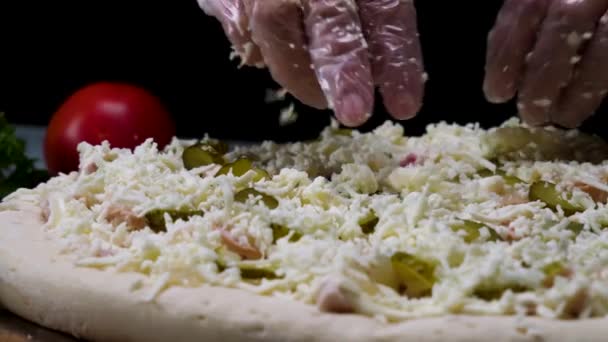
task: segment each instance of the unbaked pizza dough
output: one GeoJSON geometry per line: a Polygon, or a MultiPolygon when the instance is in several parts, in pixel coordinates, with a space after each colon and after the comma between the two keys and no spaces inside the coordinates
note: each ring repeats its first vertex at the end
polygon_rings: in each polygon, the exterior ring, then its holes
{"type": "Polygon", "coordinates": [[[206,137],[201,144],[203,165],[185,167],[184,151],[197,142],[176,140],[164,151],[157,151],[151,140],[133,151],[81,144],[81,170],[59,176],[33,190],[21,189],[0,204],[0,303],[14,313],[42,325],[93,341],[405,341],[602,341],[608,333],[608,283],[604,269],[608,255],[608,234],[604,233],[608,168],[604,143],[574,131],[536,130],[512,121],[496,129],[442,124],[431,126],[424,137],[405,137],[399,126],[388,123],[367,134],[328,127],[318,141],[283,145],[271,143],[219,153],[220,146],[206,137]]]}

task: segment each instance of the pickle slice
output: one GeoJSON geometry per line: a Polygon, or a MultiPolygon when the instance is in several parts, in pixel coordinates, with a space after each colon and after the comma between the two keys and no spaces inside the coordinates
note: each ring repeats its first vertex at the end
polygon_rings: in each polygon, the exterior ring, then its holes
{"type": "Polygon", "coordinates": [[[400,289],[409,297],[414,298],[418,298],[432,295],[432,288],[436,281],[434,274],[435,270],[435,265],[431,263],[406,253],[398,252],[391,257],[392,266],[397,276],[400,285],[400,289]]]}
{"type": "Polygon", "coordinates": [[[556,210],[558,206],[568,215],[584,211],[584,207],[573,204],[564,198],[564,194],[569,195],[571,194],[559,192],[556,188],[556,185],[545,181],[539,181],[532,184],[529,191],[529,199],[532,201],[540,201],[546,204],[550,209],[556,210]]]}
{"type": "Polygon", "coordinates": [[[278,200],[273,197],[269,195],[260,192],[252,188],[247,188],[236,193],[234,197],[237,202],[245,203],[249,198],[250,196],[257,197],[259,196],[265,205],[270,209],[274,209],[278,207],[278,200]]]}
{"type": "Polygon", "coordinates": [[[513,185],[517,184],[524,183],[524,181],[515,176],[509,175],[505,172],[501,170],[500,169],[497,173],[501,176],[502,176],[504,180],[507,185],[513,185]]]}
{"type": "Polygon", "coordinates": [[[258,168],[253,168],[253,170],[255,173],[253,180],[254,183],[262,180],[265,179],[267,180],[271,178],[268,172],[265,170],[258,168]]]}
{"type": "Polygon", "coordinates": [[[228,268],[226,264],[223,260],[216,260],[216,264],[218,268],[218,272],[220,273],[227,269],[228,268]]]}
{"type": "Polygon", "coordinates": [[[489,241],[498,241],[502,240],[501,236],[493,229],[487,226],[482,223],[477,222],[468,220],[464,220],[462,224],[459,224],[451,227],[452,231],[456,232],[460,231],[464,231],[467,233],[462,237],[466,243],[471,243],[480,237],[480,228],[486,227],[490,234],[489,241]]]}
{"type": "MultiPolygon", "coordinates": [[[[255,280],[266,279],[275,279],[280,278],[274,271],[270,266],[262,267],[254,265],[246,264],[238,264],[238,268],[243,279],[255,280]]],[[[229,268],[229,266],[221,255],[221,252],[218,260],[216,260],[216,264],[218,268],[218,272],[222,272],[229,268]]]]}
{"type": "Polygon", "coordinates": [[[601,137],[582,133],[571,135],[565,130],[553,130],[542,128],[510,127],[500,127],[491,131],[484,139],[486,145],[489,149],[489,158],[496,157],[523,158],[535,160],[569,160],[586,161],[594,163],[600,163],[608,157],[608,145],[601,137]]]}
{"type": "Polygon", "coordinates": [[[214,139],[210,139],[212,140],[208,140],[205,144],[209,146],[214,149],[217,153],[223,155],[227,153],[229,149],[228,145],[224,142],[214,139]]]}
{"type": "Polygon", "coordinates": [[[335,135],[346,136],[352,136],[354,130],[353,129],[343,128],[339,128],[332,131],[335,135]]]}
{"type": "Polygon", "coordinates": [[[497,174],[488,169],[482,169],[477,172],[480,177],[484,178],[491,177],[497,174]]]}
{"type": "Polygon", "coordinates": [[[175,221],[179,219],[186,220],[194,216],[203,216],[205,212],[198,210],[186,210],[164,209],[157,209],[146,213],[145,218],[148,225],[154,232],[166,231],[166,222],[164,216],[165,214],[169,214],[173,221],[175,221]]]}
{"type": "Polygon", "coordinates": [[[367,215],[359,220],[359,224],[364,234],[371,234],[374,232],[375,228],[379,221],[379,219],[375,213],[375,211],[371,210],[367,215]]]}
{"type": "Polygon", "coordinates": [[[540,131],[535,134],[530,129],[519,127],[499,127],[486,137],[486,142],[491,146],[492,150],[496,155],[500,155],[518,151],[523,149],[531,143],[544,143],[543,148],[547,142],[551,146],[555,145],[555,143],[551,144],[552,136],[543,130],[540,131]]]}
{"type": "Polygon", "coordinates": [[[524,292],[528,290],[525,286],[517,284],[511,285],[500,285],[494,286],[488,287],[490,286],[484,286],[477,288],[474,292],[474,296],[487,301],[491,301],[500,299],[506,291],[510,290],[514,293],[519,293],[524,292]]]}
{"type": "Polygon", "coordinates": [[[546,265],[542,268],[543,273],[547,276],[553,276],[553,277],[559,274],[563,271],[565,267],[564,266],[562,262],[557,261],[546,265]]]}
{"type": "Polygon", "coordinates": [[[225,162],[221,154],[213,147],[207,144],[200,143],[188,147],[183,151],[182,156],[182,160],[186,169],[190,170],[199,167],[213,164],[217,164],[221,165],[225,162]]]}
{"type": "Polygon", "coordinates": [[[576,236],[578,236],[584,228],[584,224],[578,222],[570,221],[566,227],[566,229],[571,231],[576,236]]]}
{"type": "Polygon", "coordinates": [[[479,177],[485,178],[498,175],[502,177],[507,185],[513,185],[521,183],[524,183],[524,181],[514,176],[510,175],[508,175],[505,171],[498,169],[497,169],[495,173],[487,169],[482,170],[477,173],[481,176],[479,177]]]}
{"type": "Polygon", "coordinates": [[[231,163],[224,165],[216,174],[216,176],[221,175],[227,175],[231,173],[235,176],[239,177],[245,174],[245,173],[253,168],[251,159],[245,158],[240,158],[235,161],[231,163]]]}
{"type": "MultiPolygon", "coordinates": [[[[271,224],[271,228],[273,232],[273,242],[275,242],[284,237],[288,235],[292,230],[285,226],[276,224],[271,224]]],[[[290,236],[289,242],[297,242],[302,236],[299,232],[295,231],[294,232],[291,237],[290,236]]]]}
{"type": "Polygon", "coordinates": [[[270,179],[271,177],[267,171],[259,168],[254,168],[251,159],[247,158],[240,158],[235,161],[231,163],[225,165],[217,172],[215,176],[232,174],[237,177],[241,177],[242,176],[251,170],[256,174],[253,177],[253,181],[257,182],[264,179],[270,179]]]}
{"type": "Polygon", "coordinates": [[[568,276],[570,271],[565,264],[559,261],[555,261],[544,266],[542,270],[545,275],[545,278],[542,284],[546,287],[552,287],[554,283],[556,277],[561,276],[568,276]]]}
{"type": "Polygon", "coordinates": [[[279,278],[275,272],[271,269],[266,267],[258,267],[251,265],[239,265],[240,272],[242,278],[255,280],[262,279],[275,279],[279,278]]]}

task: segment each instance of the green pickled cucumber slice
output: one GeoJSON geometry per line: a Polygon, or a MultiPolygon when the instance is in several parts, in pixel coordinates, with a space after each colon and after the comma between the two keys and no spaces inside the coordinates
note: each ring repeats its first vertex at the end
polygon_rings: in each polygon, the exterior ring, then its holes
{"type": "Polygon", "coordinates": [[[544,272],[545,278],[543,284],[547,287],[552,287],[554,283],[556,277],[565,275],[568,273],[568,269],[565,264],[559,261],[555,261],[546,265],[542,269],[543,274],[544,272]]]}
{"type": "Polygon", "coordinates": [[[227,164],[222,167],[216,174],[216,176],[221,175],[227,175],[231,173],[235,176],[239,177],[243,175],[253,168],[251,159],[246,158],[240,158],[235,161],[227,164]]]}
{"type": "Polygon", "coordinates": [[[371,210],[367,215],[359,220],[359,224],[364,234],[371,234],[374,232],[375,228],[379,221],[379,219],[376,214],[375,211],[371,210]]]}
{"type": "Polygon", "coordinates": [[[220,273],[227,269],[227,267],[226,263],[221,260],[216,260],[216,264],[218,268],[218,272],[220,273]]]}
{"type": "MultiPolygon", "coordinates": [[[[271,224],[271,228],[273,232],[273,242],[275,242],[288,235],[292,230],[285,226],[276,224],[271,224]]],[[[302,236],[299,232],[295,231],[294,232],[291,237],[290,236],[289,242],[297,242],[302,236]]]]}
{"type": "MultiPolygon", "coordinates": [[[[248,264],[237,264],[236,265],[240,271],[241,277],[244,279],[252,280],[269,279],[275,279],[280,278],[270,266],[260,266],[248,264]]],[[[218,252],[219,256],[218,260],[216,260],[216,264],[220,273],[224,271],[230,267],[224,259],[224,257],[221,252],[218,252]]]]}
{"type": "Polygon", "coordinates": [[[485,178],[498,175],[502,177],[507,185],[513,185],[517,184],[524,183],[524,181],[515,176],[509,175],[504,171],[499,169],[497,169],[495,173],[487,169],[482,170],[477,173],[481,176],[479,177],[485,178]]]}
{"type": "Polygon", "coordinates": [[[216,151],[216,153],[223,155],[227,153],[229,149],[229,147],[226,143],[219,140],[213,139],[211,139],[204,143],[216,151]]]}
{"type": "Polygon", "coordinates": [[[179,219],[186,220],[194,216],[203,216],[205,212],[198,210],[186,210],[164,209],[158,209],[147,212],[145,216],[146,221],[148,225],[153,231],[157,232],[166,231],[166,227],[165,214],[169,214],[169,215],[174,222],[179,219]]]}
{"type": "Polygon", "coordinates": [[[491,177],[496,175],[496,173],[491,171],[492,170],[486,169],[482,169],[477,172],[480,177],[483,178],[491,177]]]}
{"type": "Polygon", "coordinates": [[[240,272],[242,278],[255,280],[262,279],[276,279],[280,277],[270,268],[264,267],[258,267],[250,265],[239,265],[240,272]]]}
{"type": "Polygon", "coordinates": [[[541,128],[511,127],[499,127],[488,134],[484,139],[485,144],[489,149],[489,158],[502,157],[528,158],[534,160],[557,160],[555,159],[586,161],[594,163],[599,163],[608,158],[608,144],[601,137],[582,133],[571,135],[566,130],[556,130],[541,128]]]}
{"type": "Polygon", "coordinates": [[[585,210],[585,208],[581,206],[573,204],[563,197],[569,194],[558,191],[555,184],[543,181],[539,181],[532,184],[529,191],[529,199],[532,201],[540,201],[546,204],[550,209],[556,210],[559,205],[566,214],[570,215],[577,212],[581,212],[585,210]]]}
{"type": "Polygon", "coordinates": [[[544,266],[542,270],[543,270],[543,272],[547,278],[548,281],[549,279],[552,283],[554,278],[561,274],[563,274],[566,269],[566,268],[563,263],[559,261],[556,261],[551,263],[544,266]]]}
{"type": "Polygon", "coordinates": [[[346,136],[352,136],[354,130],[352,129],[343,128],[339,128],[332,131],[335,135],[346,136]]]}
{"type": "Polygon", "coordinates": [[[392,266],[399,282],[400,288],[407,297],[418,298],[432,295],[432,289],[437,280],[434,275],[435,271],[435,265],[412,255],[402,252],[398,252],[391,257],[392,266]]]}
{"type": "Polygon", "coordinates": [[[564,264],[560,261],[556,261],[546,265],[542,268],[543,273],[548,277],[554,277],[564,272],[565,268],[564,264]]]}
{"type": "Polygon", "coordinates": [[[225,162],[221,153],[219,153],[216,149],[209,145],[201,143],[185,148],[182,154],[182,160],[186,169],[190,170],[199,167],[213,164],[217,164],[221,165],[225,162]]]}
{"type": "Polygon", "coordinates": [[[502,239],[500,235],[493,229],[487,226],[482,223],[477,222],[468,220],[464,220],[462,224],[459,224],[451,227],[452,231],[457,232],[462,231],[466,232],[463,238],[466,243],[471,243],[480,237],[480,231],[484,226],[488,229],[490,236],[488,239],[490,241],[501,241],[502,239]]]}
{"type": "Polygon", "coordinates": [[[274,209],[278,207],[278,203],[277,199],[269,195],[260,192],[252,188],[247,188],[236,193],[234,197],[237,202],[244,203],[251,197],[261,197],[262,202],[270,209],[274,209]]]}
{"type": "Polygon", "coordinates": [[[484,286],[476,288],[474,292],[474,296],[484,300],[489,301],[497,300],[501,298],[505,292],[509,290],[514,293],[520,293],[529,290],[528,288],[522,285],[516,284],[511,285],[484,286]]]}
{"type": "Polygon", "coordinates": [[[571,231],[574,235],[574,236],[578,236],[584,228],[584,224],[582,223],[571,221],[570,221],[566,227],[566,229],[571,231]]]}
{"type": "Polygon", "coordinates": [[[256,182],[260,181],[264,179],[271,179],[270,174],[265,170],[258,168],[254,168],[251,159],[247,158],[240,158],[235,161],[231,163],[225,165],[217,172],[215,176],[232,174],[237,177],[240,177],[250,171],[254,171],[253,181],[256,182]]]}
{"type": "Polygon", "coordinates": [[[544,143],[543,146],[548,143],[552,143],[551,135],[543,133],[546,131],[539,131],[536,135],[529,129],[521,127],[499,127],[487,136],[487,142],[491,147],[493,152],[498,155],[514,152],[518,151],[526,147],[531,143],[544,143]]]}
{"type": "Polygon", "coordinates": [[[253,170],[255,173],[253,180],[254,183],[263,180],[267,180],[271,178],[269,173],[265,170],[258,168],[253,168],[253,170]]]}

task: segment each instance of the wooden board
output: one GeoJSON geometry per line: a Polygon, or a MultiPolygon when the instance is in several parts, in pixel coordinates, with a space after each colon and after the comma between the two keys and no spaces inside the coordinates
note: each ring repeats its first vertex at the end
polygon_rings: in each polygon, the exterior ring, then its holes
{"type": "Polygon", "coordinates": [[[1,308],[0,309],[0,341],[3,342],[76,342],[81,341],[76,339],[47,329],[34,324],[22,319],[15,315],[1,308]]]}

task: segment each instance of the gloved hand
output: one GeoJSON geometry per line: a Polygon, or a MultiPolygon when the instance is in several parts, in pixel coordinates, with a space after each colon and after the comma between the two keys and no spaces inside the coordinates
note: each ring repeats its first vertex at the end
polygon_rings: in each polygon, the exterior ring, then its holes
{"type": "Polygon", "coordinates": [[[532,125],[556,124],[571,128],[579,125],[597,110],[608,91],[608,0],[506,0],[500,12],[494,27],[489,35],[484,90],[488,100],[498,103],[510,100],[518,93],[518,107],[522,119],[532,125]]]}
{"type": "Polygon", "coordinates": [[[328,108],[334,109],[337,119],[343,124],[349,126],[360,126],[371,116],[374,103],[374,88],[378,85],[386,108],[395,119],[407,119],[416,115],[421,105],[424,91],[424,67],[418,36],[416,15],[413,0],[198,0],[200,7],[209,15],[219,20],[236,53],[245,65],[267,67],[275,80],[303,103],[319,109],[328,108]]]}

